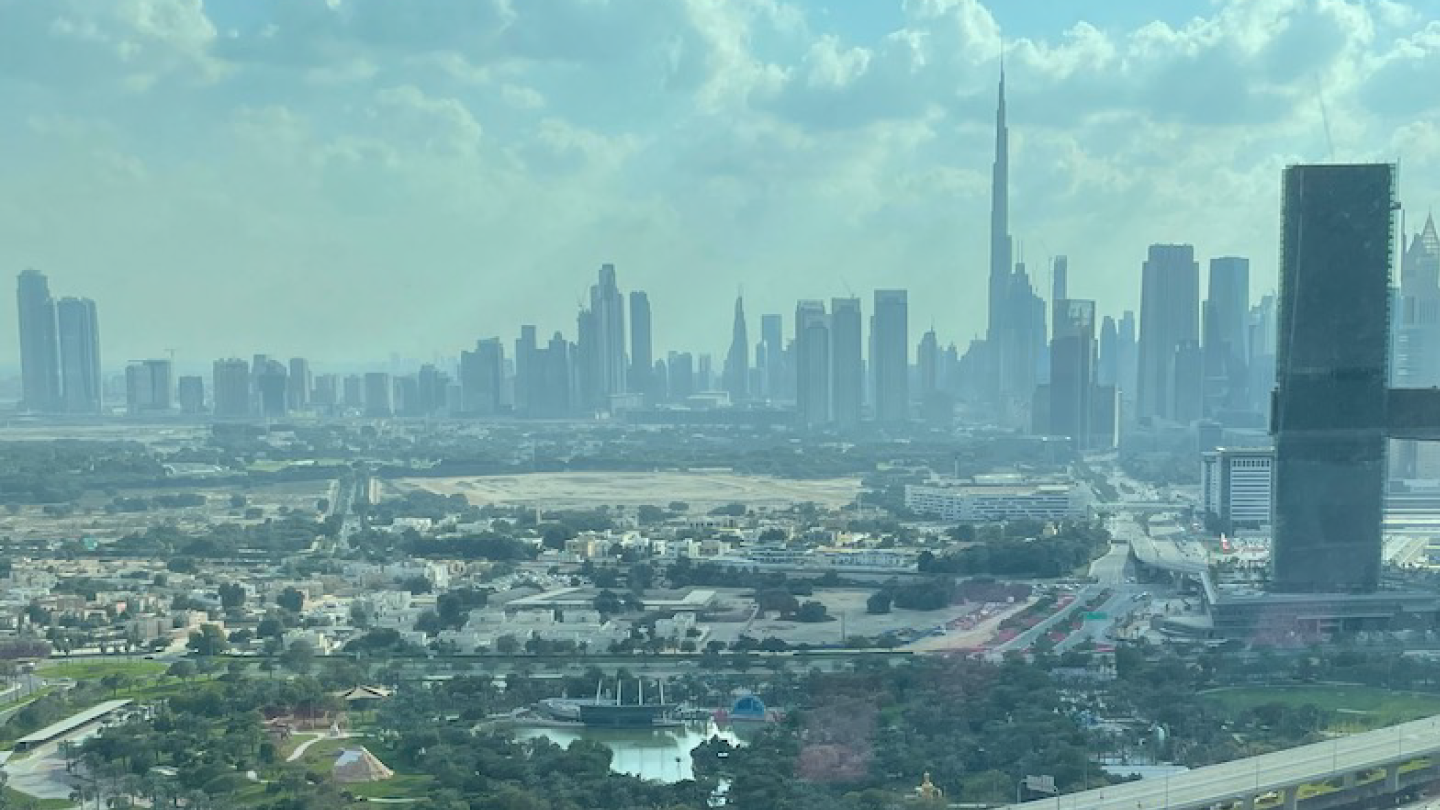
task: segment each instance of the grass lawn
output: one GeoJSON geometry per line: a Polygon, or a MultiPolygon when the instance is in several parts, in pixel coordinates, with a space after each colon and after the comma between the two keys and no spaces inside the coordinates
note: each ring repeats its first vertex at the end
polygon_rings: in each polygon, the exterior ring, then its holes
{"type": "Polygon", "coordinates": [[[1235,713],[1270,703],[1280,703],[1292,706],[1314,705],[1335,714],[1331,731],[1355,731],[1391,725],[1440,713],[1440,695],[1390,691],[1376,687],[1314,685],[1306,686],[1249,687],[1217,690],[1205,693],[1205,697],[1235,713]]]}
{"type": "Polygon", "coordinates": [[[166,666],[160,662],[141,660],[120,660],[116,661],[102,660],[84,660],[80,661],[68,661],[37,667],[37,674],[42,677],[55,678],[68,678],[76,680],[85,680],[98,679],[108,675],[121,674],[133,677],[152,676],[163,674],[166,670],[166,666]]]}
{"type": "Polygon", "coordinates": [[[5,801],[4,807],[20,810],[64,810],[73,806],[73,802],[63,799],[37,799],[8,787],[1,788],[5,801]]]}

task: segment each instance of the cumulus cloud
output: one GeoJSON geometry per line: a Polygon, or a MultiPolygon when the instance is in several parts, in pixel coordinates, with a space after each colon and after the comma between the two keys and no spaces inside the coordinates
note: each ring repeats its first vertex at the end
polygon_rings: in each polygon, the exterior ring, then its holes
{"type": "MultiPolygon", "coordinates": [[[[0,263],[48,269],[57,291],[97,298],[115,358],[185,346],[198,364],[219,353],[288,352],[340,359],[404,354],[429,360],[489,335],[510,336],[521,321],[572,333],[576,299],[601,261],[616,261],[624,286],[649,289],[660,347],[722,352],[729,332],[728,298],[743,283],[754,311],[790,312],[797,297],[826,297],[876,286],[910,286],[914,321],[960,343],[981,330],[995,83],[1003,44],[1012,124],[1012,225],[1039,280],[1048,255],[1069,253],[1075,293],[1098,298],[1105,314],[1136,306],[1139,264],[1150,241],[1193,241],[1202,255],[1251,255],[1257,292],[1273,285],[1280,170],[1288,161],[1403,158],[1406,203],[1423,206],[1440,182],[1440,28],[1431,0],[1219,0],[1202,14],[1121,25],[1101,21],[1033,22],[1011,36],[981,0],[895,0],[891,27],[829,25],[848,5],[818,0],[413,0],[209,0],[0,0],[0,103],[25,125],[0,131],[0,263]]],[[[0,353],[14,354],[13,335],[0,333],[0,353]]]]}

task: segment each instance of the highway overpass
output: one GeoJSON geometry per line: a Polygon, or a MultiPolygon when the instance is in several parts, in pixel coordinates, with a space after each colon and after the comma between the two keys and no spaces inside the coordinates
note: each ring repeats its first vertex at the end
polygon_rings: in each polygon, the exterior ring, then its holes
{"type": "Polygon", "coordinates": [[[1197,769],[1163,778],[1154,778],[1012,805],[1022,810],[1199,810],[1231,802],[1250,809],[1258,797],[1273,793],[1281,794],[1286,810],[1296,809],[1300,787],[1333,779],[1353,787],[1362,773],[1381,769],[1385,773],[1379,789],[1391,793],[1400,791],[1402,783],[1401,764],[1440,753],[1440,717],[1432,717],[1396,726],[1197,769]]]}

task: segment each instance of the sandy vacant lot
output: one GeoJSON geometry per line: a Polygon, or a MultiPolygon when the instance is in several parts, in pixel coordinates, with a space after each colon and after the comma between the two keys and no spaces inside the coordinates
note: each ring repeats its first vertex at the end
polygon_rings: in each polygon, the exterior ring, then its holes
{"type": "Polygon", "coordinates": [[[831,508],[851,503],[861,487],[858,478],[794,480],[726,473],[680,472],[642,473],[594,473],[540,473],[513,475],[448,478],[406,478],[387,482],[400,491],[422,489],[446,495],[462,494],[474,505],[498,504],[566,508],[588,508],[604,505],[637,506],[647,504],[662,506],[674,501],[687,502],[695,512],[738,501],[752,507],[784,507],[807,501],[831,508]]]}

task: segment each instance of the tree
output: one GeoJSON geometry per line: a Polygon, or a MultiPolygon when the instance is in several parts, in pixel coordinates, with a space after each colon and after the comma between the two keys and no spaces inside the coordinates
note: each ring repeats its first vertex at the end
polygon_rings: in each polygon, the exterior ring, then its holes
{"type": "Polygon", "coordinates": [[[315,658],[315,650],[312,644],[304,639],[295,639],[280,657],[281,664],[291,671],[302,675],[308,673],[315,658]]]}
{"type": "Polygon", "coordinates": [[[755,600],[761,612],[777,612],[783,615],[790,615],[796,613],[799,608],[799,603],[795,596],[786,590],[778,588],[772,588],[756,592],[755,600]]]}
{"type": "Polygon", "coordinates": [[[655,576],[654,570],[649,564],[639,563],[631,566],[627,575],[627,583],[633,592],[642,593],[652,587],[655,576]]]}
{"type": "Polygon", "coordinates": [[[892,598],[890,594],[887,590],[880,590],[871,595],[867,600],[867,612],[871,614],[888,614],[891,610],[892,602],[892,598]]]}
{"type": "Polygon", "coordinates": [[[512,634],[505,634],[497,638],[495,642],[495,648],[497,652],[503,655],[513,655],[519,652],[521,645],[516,636],[512,634]]]}
{"type": "Polygon", "coordinates": [[[350,618],[351,622],[355,627],[363,629],[368,627],[371,621],[371,615],[369,610],[366,605],[357,601],[351,603],[350,610],[350,618]]]}
{"type": "Polygon", "coordinates": [[[826,621],[830,619],[824,604],[817,601],[810,600],[801,604],[795,613],[795,620],[799,622],[813,623],[826,621]]]}
{"type": "Polygon", "coordinates": [[[187,661],[177,661],[170,666],[167,670],[167,674],[182,680],[187,680],[196,674],[196,669],[194,663],[187,661]]]}
{"type": "Polygon", "coordinates": [[[236,610],[244,605],[246,598],[245,588],[237,583],[225,583],[219,586],[218,591],[221,601],[222,608],[227,611],[236,610]]]}
{"type": "Polygon", "coordinates": [[[618,613],[623,610],[623,604],[619,596],[609,590],[602,590],[595,598],[593,603],[594,609],[603,615],[610,615],[618,613]]]}
{"type": "Polygon", "coordinates": [[[232,509],[240,509],[245,507],[248,501],[247,496],[237,493],[231,495],[229,498],[229,504],[232,509]]]}
{"type": "Polygon", "coordinates": [[[435,611],[429,610],[425,610],[418,616],[413,629],[419,632],[425,633],[428,636],[436,636],[445,628],[439,615],[435,611]]]}
{"type": "Polygon", "coordinates": [[[293,613],[298,613],[302,611],[305,603],[305,597],[304,593],[292,586],[287,586],[276,598],[276,602],[280,607],[293,613]]]}
{"type": "Polygon", "coordinates": [[[281,636],[284,631],[284,625],[277,617],[271,616],[267,616],[258,623],[255,634],[259,638],[272,638],[281,636]]]}
{"type": "Polygon", "coordinates": [[[218,625],[206,623],[202,625],[199,631],[195,631],[190,634],[187,647],[199,656],[213,656],[220,655],[228,650],[229,644],[224,633],[218,625]]]}

